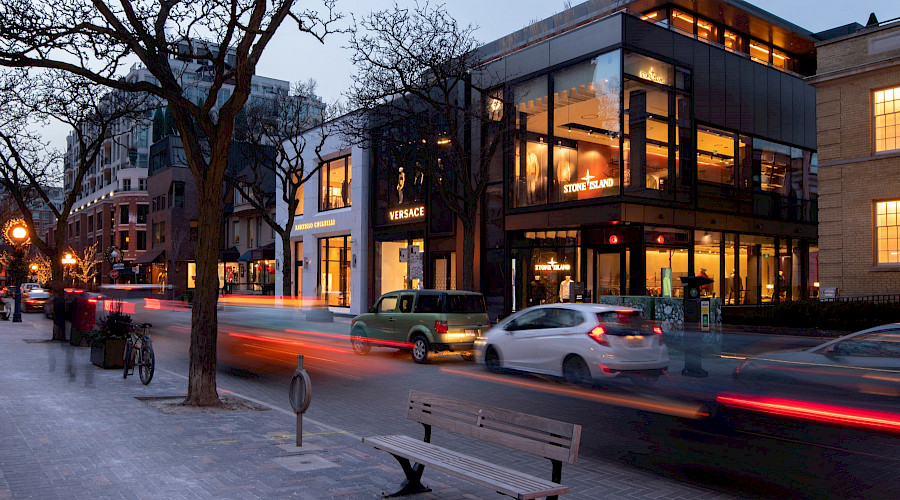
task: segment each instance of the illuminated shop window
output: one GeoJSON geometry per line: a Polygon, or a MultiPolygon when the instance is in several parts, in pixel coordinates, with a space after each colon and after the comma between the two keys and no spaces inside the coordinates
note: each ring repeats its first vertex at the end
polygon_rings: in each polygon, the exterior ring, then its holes
{"type": "Polygon", "coordinates": [[[322,166],[320,171],[321,185],[320,211],[323,211],[347,207],[351,207],[351,173],[352,169],[350,157],[346,156],[329,162],[322,166]]]}
{"type": "Polygon", "coordinates": [[[694,31],[694,17],[688,13],[677,10],[672,10],[671,25],[677,29],[689,34],[693,35],[694,31]]]}
{"type": "Polygon", "coordinates": [[[900,216],[897,215],[900,210],[900,201],[885,201],[876,203],[876,232],[877,254],[877,264],[900,264],[900,216]]]}
{"type": "Polygon", "coordinates": [[[875,140],[876,152],[890,151],[900,149],[900,87],[892,88],[874,92],[875,113],[875,140]]]}

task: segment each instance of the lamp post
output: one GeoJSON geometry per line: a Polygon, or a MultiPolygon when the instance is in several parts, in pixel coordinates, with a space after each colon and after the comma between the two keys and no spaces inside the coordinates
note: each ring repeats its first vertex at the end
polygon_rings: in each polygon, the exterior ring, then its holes
{"type": "Polygon", "coordinates": [[[24,253],[24,249],[30,240],[25,222],[21,219],[13,219],[8,221],[4,227],[3,236],[13,248],[13,257],[11,265],[11,270],[15,276],[14,306],[12,322],[21,322],[21,281],[25,272],[24,253]]]}

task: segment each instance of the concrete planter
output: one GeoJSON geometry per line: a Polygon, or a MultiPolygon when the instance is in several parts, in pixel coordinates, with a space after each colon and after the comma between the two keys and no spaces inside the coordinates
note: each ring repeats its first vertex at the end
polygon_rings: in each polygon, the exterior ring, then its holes
{"type": "Polygon", "coordinates": [[[125,340],[117,339],[96,340],[91,346],[91,363],[105,369],[124,368],[124,360],[125,340]]]}

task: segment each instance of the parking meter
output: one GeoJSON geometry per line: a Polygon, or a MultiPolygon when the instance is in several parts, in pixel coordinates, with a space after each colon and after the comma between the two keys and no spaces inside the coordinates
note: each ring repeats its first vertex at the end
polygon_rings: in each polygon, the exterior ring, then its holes
{"type": "Polygon", "coordinates": [[[701,319],[701,295],[700,291],[702,286],[712,284],[714,280],[704,277],[692,276],[680,278],[684,288],[683,308],[684,326],[682,341],[685,358],[685,366],[681,373],[686,376],[699,377],[705,377],[709,374],[702,367],[702,341],[699,329],[699,323],[701,319]]]}

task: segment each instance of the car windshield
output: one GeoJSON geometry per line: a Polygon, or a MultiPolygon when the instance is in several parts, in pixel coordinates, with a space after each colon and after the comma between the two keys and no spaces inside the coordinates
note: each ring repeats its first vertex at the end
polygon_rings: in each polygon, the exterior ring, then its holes
{"type": "Polygon", "coordinates": [[[484,303],[483,296],[474,294],[447,294],[445,308],[445,312],[449,314],[457,313],[460,314],[484,313],[486,309],[484,303]]]}

